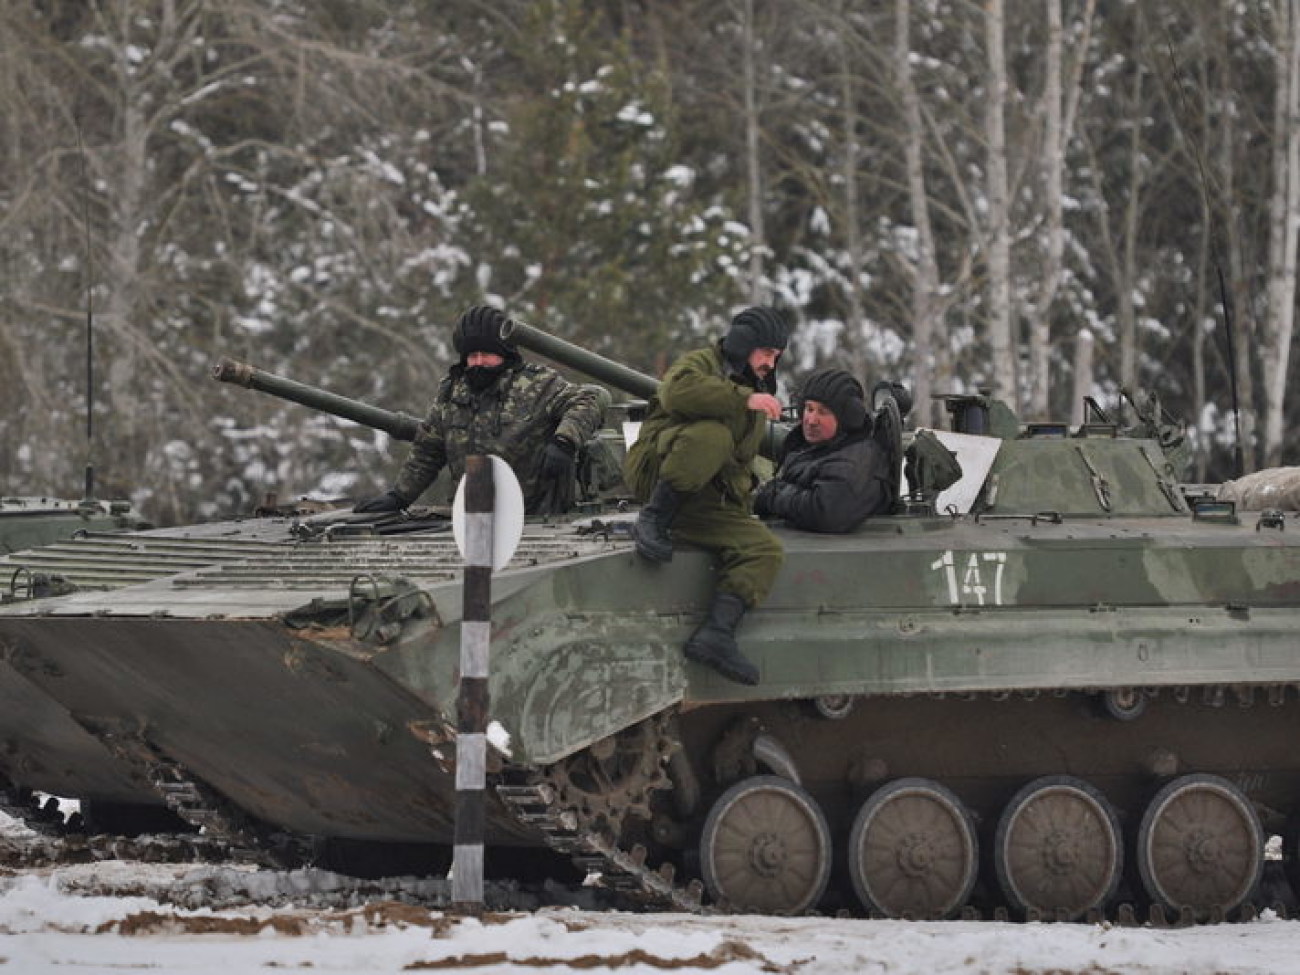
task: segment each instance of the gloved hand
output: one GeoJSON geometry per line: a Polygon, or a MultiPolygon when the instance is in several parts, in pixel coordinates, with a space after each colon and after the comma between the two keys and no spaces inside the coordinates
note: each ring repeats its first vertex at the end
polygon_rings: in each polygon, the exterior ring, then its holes
{"type": "Polygon", "coordinates": [[[544,494],[539,514],[562,514],[572,508],[574,499],[574,485],[576,470],[576,445],[565,438],[556,436],[546,446],[543,452],[539,473],[545,484],[544,494]]]}
{"type": "Polygon", "coordinates": [[[755,514],[762,518],[779,517],[780,494],[785,485],[779,478],[773,478],[761,485],[755,493],[753,505],[755,514]]]}
{"type": "Polygon", "coordinates": [[[575,472],[575,464],[576,446],[565,437],[555,436],[546,446],[543,453],[540,471],[542,478],[546,480],[556,480],[562,478],[573,479],[575,472]]]}
{"type": "Polygon", "coordinates": [[[892,395],[898,407],[901,419],[907,417],[913,405],[913,399],[908,389],[900,383],[886,380],[881,380],[875,384],[872,391],[871,402],[873,410],[879,408],[882,395],[892,395]]]}
{"type": "Polygon", "coordinates": [[[362,500],[354,506],[353,511],[359,513],[387,513],[400,511],[407,506],[404,500],[395,492],[391,490],[384,494],[362,500]]]}

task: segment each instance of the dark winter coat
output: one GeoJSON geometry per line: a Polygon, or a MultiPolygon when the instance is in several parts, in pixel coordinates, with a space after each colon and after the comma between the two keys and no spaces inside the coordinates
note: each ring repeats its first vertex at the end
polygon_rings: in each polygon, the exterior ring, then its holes
{"type": "Polygon", "coordinates": [[[808,531],[838,533],[851,531],[872,515],[887,513],[892,503],[889,487],[889,473],[884,452],[872,437],[869,425],[865,430],[839,435],[824,444],[809,444],[798,428],[788,435],[781,464],[775,477],[761,486],[754,498],[755,511],[763,518],[783,518],[797,528],[808,531]]]}

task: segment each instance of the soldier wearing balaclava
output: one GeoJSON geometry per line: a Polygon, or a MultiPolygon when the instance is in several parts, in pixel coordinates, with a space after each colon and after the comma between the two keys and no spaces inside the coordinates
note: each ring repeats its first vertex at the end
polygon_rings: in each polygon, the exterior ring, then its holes
{"type": "Polygon", "coordinates": [[[508,317],[496,308],[476,305],[461,315],[452,332],[452,345],[460,358],[442,381],[427,418],[420,424],[407,459],[389,492],[357,503],[354,511],[370,513],[395,512],[412,505],[446,467],[455,483],[464,475],[466,457],[476,454],[498,455],[510,465],[521,485],[527,514],[561,514],[574,506],[577,450],[601,428],[610,394],[596,386],[571,384],[548,366],[524,361],[515,348],[500,338],[508,317]]]}

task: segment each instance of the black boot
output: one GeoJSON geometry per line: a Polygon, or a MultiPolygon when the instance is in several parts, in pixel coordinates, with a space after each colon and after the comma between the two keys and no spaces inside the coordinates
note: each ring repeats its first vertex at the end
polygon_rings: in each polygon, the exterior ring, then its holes
{"type": "Polygon", "coordinates": [[[649,499],[641,510],[633,527],[633,533],[638,553],[644,558],[658,562],[669,562],[672,558],[672,544],[668,532],[684,497],[663,479],[656,482],[649,499]]]}
{"type": "Polygon", "coordinates": [[[709,666],[730,680],[751,686],[759,684],[759,672],[757,667],[741,654],[734,637],[735,630],[746,611],[745,601],[732,594],[719,593],[715,598],[705,622],[693,633],[684,646],[684,655],[689,659],[709,666]]]}

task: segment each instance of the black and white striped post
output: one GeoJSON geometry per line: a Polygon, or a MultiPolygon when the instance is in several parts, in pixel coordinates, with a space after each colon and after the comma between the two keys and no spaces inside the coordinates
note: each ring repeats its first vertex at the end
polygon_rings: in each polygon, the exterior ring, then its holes
{"type": "Polygon", "coordinates": [[[494,508],[495,490],[491,457],[475,455],[467,457],[464,490],[465,517],[463,550],[465,561],[460,651],[460,676],[457,702],[456,799],[451,901],[453,910],[475,915],[483,911],[486,764],[491,596],[491,585],[494,557],[494,508]]]}

